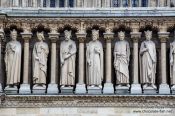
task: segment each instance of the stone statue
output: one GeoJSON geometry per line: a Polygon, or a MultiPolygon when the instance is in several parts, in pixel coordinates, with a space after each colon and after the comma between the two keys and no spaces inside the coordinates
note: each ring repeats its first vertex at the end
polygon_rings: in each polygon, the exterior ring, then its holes
{"type": "Polygon", "coordinates": [[[148,31],[150,30],[146,31],[145,32],[146,40],[141,43],[140,52],[140,66],[141,82],[143,85],[143,89],[147,88],[148,87],[153,87],[151,88],[156,89],[157,87],[155,86],[155,82],[156,66],[157,59],[156,56],[156,49],[155,44],[152,40],[151,42],[152,35],[152,31],[148,31]]]}
{"type": "Polygon", "coordinates": [[[129,65],[130,49],[129,43],[125,40],[124,41],[125,37],[125,33],[121,31],[119,33],[118,31],[118,36],[120,40],[121,41],[119,41],[115,43],[114,54],[114,65],[117,79],[116,80],[117,82],[115,83],[119,86],[123,86],[124,85],[128,87],[130,87],[129,82],[129,71],[128,67],[129,65]]]}
{"type": "Polygon", "coordinates": [[[49,50],[47,43],[43,42],[44,38],[45,40],[43,32],[37,32],[37,37],[39,42],[36,42],[33,49],[33,60],[32,58],[33,62],[33,84],[34,84],[33,88],[42,87],[42,88],[46,88],[45,84],[46,84],[47,68],[47,61],[49,50]]]}
{"type": "Polygon", "coordinates": [[[75,85],[75,67],[76,53],[77,51],[75,42],[72,40],[71,39],[71,31],[65,30],[64,32],[65,36],[65,40],[61,42],[60,48],[60,52],[61,68],[61,72],[60,85],[63,86],[71,86],[75,85]]]}
{"type": "Polygon", "coordinates": [[[174,40],[171,44],[170,42],[170,78],[171,80],[170,81],[172,88],[175,88],[175,38],[174,40]]]}
{"type": "Polygon", "coordinates": [[[11,41],[7,43],[6,47],[5,56],[5,61],[6,69],[7,81],[6,80],[7,87],[5,88],[13,87],[17,89],[17,85],[20,83],[20,79],[21,65],[21,46],[20,42],[19,42],[15,39],[17,39],[17,32],[14,28],[13,32],[12,30],[10,36],[12,40],[11,41]]]}
{"type": "Polygon", "coordinates": [[[103,78],[103,50],[102,43],[98,40],[99,36],[99,30],[94,30],[96,29],[92,30],[92,39],[94,39],[87,44],[86,59],[87,81],[87,85],[90,86],[96,86],[101,87],[102,82],[103,78]]]}

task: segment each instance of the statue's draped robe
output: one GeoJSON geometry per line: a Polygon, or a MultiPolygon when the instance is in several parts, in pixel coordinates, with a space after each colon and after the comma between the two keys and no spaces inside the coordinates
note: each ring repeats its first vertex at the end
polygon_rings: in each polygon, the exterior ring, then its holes
{"type": "Polygon", "coordinates": [[[47,61],[49,50],[48,45],[44,42],[38,42],[36,43],[35,44],[33,50],[33,83],[36,84],[46,84],[47,67],[47,61]],[[38,57],[39,59],[36,58],[38,57]]]}
{"type": "Polygon", "coordinates": [[[75,67],[76,53],[77,49],[76,51],[76,45],[74,41],[70,40],[69,41],[65,41],[61,42],[60,49],[60,59],[62,64],[63,62],[63,65],[61,65],[61,70],[60,85],[75,85],[75,67]]]}
{"type": "Polygon", "coordinates": [[[175,83],[175,41],[171,43],[170,44],[170,79],[171,85],[174,85],[175,83]]]}
{"type": "Polygon", "coordinates": [[[116,73],[117,80],[116,80],[117,82],[115,83],[120,84],[128,84],[129,82],[129,69],[128,71],[129,62],[130,50],[129,43],[127,41],[123,40],[124,41],[120,41],[116,42],[114,50],[114,65],[116,73]]]}
{"type": "Polygon", "coordinates": [[[152,41],[143,41],[140,48],[140,71],[141,79],[141,83],[146,84],[144,83],[154,84],[155,82],[156,66],[157,59],[156,56],[156,50],[155,43],[152,41]],[[148,48],[148,51],[144,52],[142,51],[145,49],[148,48]]]}
{"type": "Polygon", "coordinates": [[[87,44],[86,59],[86,66],[87,74],[86,72],[87,76],[87,85],[100,85],[102,84],[103,76],[103,49],[102,45],[100,41],[96,40],[97,41],[92,41],[87,44]],[[90,66],[88,62],[92,63],[91,64],[90,66]]]}
{"type": "Polygon", "coordinates": [[[9,41],[11,42],[7,43],[6,48],[5,60],[6,68],[7,81],[7,85],[12,84],[16,84],[20,82],[20,78],[21,66],[21,44],[17,41],[9,41]]]}

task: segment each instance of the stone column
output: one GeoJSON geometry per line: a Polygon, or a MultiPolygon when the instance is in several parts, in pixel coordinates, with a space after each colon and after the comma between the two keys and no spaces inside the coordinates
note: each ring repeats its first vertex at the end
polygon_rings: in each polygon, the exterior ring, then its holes
{"type": "Polygon", "coordinates": [[[143,6],[142,5],[142,0],[139,0],[139,7],[143,6]]]}
{"type": "Polygon", "coordinates": [[[50,0],[46,0],[46,7],[50,7],[50,0]]]}
{"type": "Polygon", "coordinates": [[[56,0],[55,3],[55,7],[59,7],[59,0],[56,0]]]}
{"type": "Polygon", "coordinates": [[[79,73],[78,76],[78,83],[76,85],[75,93],[78,94],[85,94],[86,92],[86,86],[84,82],[85,71],[85,67],[84,62],[85,59],[84,54],[85,56],[84,47],[84,41],[86,38],[86,34],[85,32],[83,33],[78,33],[76,34],[79,41],[79,54],[78,69],[79,73]]]}
{"type": "Polygon", "coordinates": [[[68,2],[70,1],[66,0],[64,2],[64,7],[68,7],[68,2]]]}
{"type": "Polygon", "coordinates": [[[122,0],[120,0],[119,5],[119,7],[123,7],[123,5],[122,0]]]}
{"type": "Polygon", "coordinates": [[[166,44],[167,40],[169,37],[169,32],[160,32],[158,33],[161,44],[161,82],[159,86],[159,94],[170,94],[170,88],[168,84],[167,83],[167,75],[166,70],[167,72],[166,63],[166,44]]]}
{"type": "Polygon", "coordinates": [[[133,76],[132,80],[131,89],[131,94],[141,94],[142,92],[141,85],[139,83],[139,68],[138,70],[139,63],[138,59],[139,55],[138,50],[138,41],[141,37],[141,33],[137,31],[133,31],[135,32],[131,32],[131,37],[133,41],[133,59],[132,63],[133,61],[132,67],[133,65],[132,70],[132,78],[133,76]]]}
{"type": "Polygon", "coordinates": [[[43,7],[44,1],[42,0],[40,0],[40,6],[38,7],[43,7]]]}
{"type": "Polygon", "coordinates": [[[37,0],[31,0],[33,1],[32,5],[33,3],[33,7],[37,7],[37,0]]]}
{"type": "Polygon", "coordinates": [[[22,7],[27,7],[28,5],[28,1],[26,0],[22,0],[22,7]]]}
{"type": "Polygon", "coordinates": [[[78,8],[83,6],[82,3],[83,5],[83,0],[76,0],[76,6],[74,7],[78,7],[78,8]]]}
{"type": "Polygon", "coordinates": [[[2,28],[0,30],[0,93],[4,92],[3,91],[2,84],[2,70],[1,57],[2,59],[1,52],[1,42],[3,38],[4,40],[4,32],[2,28]]]}
{"type": "Polygon", "coordinates": [[[112,70],[111,66],[112,68],[112,64],[111,61],[112,63],[111,55],[112,57],[111,50],[111,39],[114,38],[114,33],[110,32],[106,32],[108,33],[104,33],[104,37],[106,40],[106,57],[105,61],[106,65],[106,70],[105,68],[106,72],[106,76],[105,74],[106,81],[104,85],[103,92],[103,94],[114,94],[114,88],[112,82],[112,72],[111,68],[112,70]]]}
{"type": "Polygon", "coordinates": [[[22,34],[21,32],[22,37],[24,41],[24,48],[23,63],[23,82],[20,86],[19,93],[22,94],[30,94],[31,92],[29,81],[28,74],[29,76],[29,39],[31,38],[32,34],[32,33],[23,32],[22,34]]]}
{"type": "Polygon", "coordinates": [[[58,88],[58,84],[56,82],[56,53],[57,55],[56,48],[56,41],[58,40],[59,34],[60,33],[54,32],[56,33],[51,32],[53,33],[49,33],[49,38],[51,41],[51,76],[50,74],[51,78],[49,86],[48,84],[47,93],[50,94],[58,94],[59,92],[58,88]]]}

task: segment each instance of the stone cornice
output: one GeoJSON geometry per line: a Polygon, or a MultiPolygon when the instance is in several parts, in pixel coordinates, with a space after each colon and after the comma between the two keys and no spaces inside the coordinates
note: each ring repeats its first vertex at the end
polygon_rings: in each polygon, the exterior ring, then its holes
{"type": "Polygon", "coordinates": [[[96,106],[103,107],[124,107],[143,108],[158,108],[162,107],[171,108],[175,108],[175,96],[173,95],[165,95],[167,96],[161,95],[114,95],[6,95],[2,95],[1,98],[1,102],[0,106],[1,108],[10,107],[83,107],[81,106],[88,107],[98,107],[96,106]]]}
{"type": "Polygon", "coordinates": [[[125,7],[121,8],[0,8],[1,13],[5,14],[10,17],[18,16],[29,17],[134,17],[138,16],[145,17],[151,16],[149,17],[162,16],[175,16],[175,8],[161,7],[154,8],[148,7],[142,7],[128,8],[125,7]]]}

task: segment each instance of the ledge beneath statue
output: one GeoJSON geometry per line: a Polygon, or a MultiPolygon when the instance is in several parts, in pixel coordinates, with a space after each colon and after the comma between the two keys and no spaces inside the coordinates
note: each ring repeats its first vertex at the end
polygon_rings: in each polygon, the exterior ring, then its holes
{"type": "Polygon", "coordinates": [[[158,107],[175,108],[175,95],[9,95],[1,94],[0,107],[3,108],[29,108],[41,107],[39,108],[46,107],[95,107],[121,107],[146,108],[158,107]]]}

